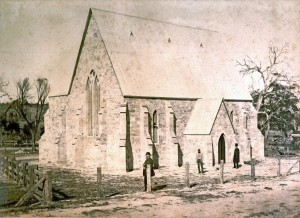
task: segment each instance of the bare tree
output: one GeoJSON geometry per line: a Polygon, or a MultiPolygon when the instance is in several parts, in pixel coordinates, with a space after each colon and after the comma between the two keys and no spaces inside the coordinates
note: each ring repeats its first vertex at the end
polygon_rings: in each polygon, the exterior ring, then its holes
{"type": "Polygon", "coordinates": [[[13,104],[15,109],[19,115],[21,117],[25,120],[30,130],[32,138],[32,149],[35,150],[36,138],[40,123],[41,123],[46,112],[48,108],[47,99],[49,94],[50,88],[47,78],[38,78],[35,84],[36,90],[36,94],[37,98],[35,102],[29,102],[34,98],[30,93],[32,87],[30,83],[29,78],[25,78],[24,80],[20,80],[16,83],[17,91],[17,98],[13,104]]]}
{"type": "Polygon", "coordinates": [[[293,102],[293,106],[297,106],[298,98],[294,101],[287,101],[287,96],[295,98],[294,92],[299,91],[299,84],[297,84],[296,78],[290,75],[290,68],[286,61],[287,47],[287,43],[280,48],[271,45],[268,49],[267,61],[263,62],[262,61],[256,62],[247,55],[241,62],[237,62],[239,67],[241,68],[240,73],[244,76],[250,76],[252,79],[252,83],[250,87],[251,94],[253,98],[253,104],[258,112],[258,117],[259,127],[265,137],[265,146],[268,142],[268,133],[269,135],[271,121],[277,120],[279,122],[287,122],[281,118],[280,115],[287,112],[295,113],[295,107],[289,107],[291,102],[293,102]],[[280,86],[280,92],[278,89],[280,86]]]}

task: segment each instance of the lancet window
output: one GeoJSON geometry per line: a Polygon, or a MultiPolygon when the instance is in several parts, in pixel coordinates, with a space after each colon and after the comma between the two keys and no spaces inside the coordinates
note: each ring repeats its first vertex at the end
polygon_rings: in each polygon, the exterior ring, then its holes
{"type": "Polygon", "coordinates": [[[99,118],[98,116],[100,108],[100,86],[99,81],[94,71],[91,71],[86,84],[86,98],[87,118],[87,132],[88,136],[90,136],[95,135],[95,136],[99,135],[99,118]]]}

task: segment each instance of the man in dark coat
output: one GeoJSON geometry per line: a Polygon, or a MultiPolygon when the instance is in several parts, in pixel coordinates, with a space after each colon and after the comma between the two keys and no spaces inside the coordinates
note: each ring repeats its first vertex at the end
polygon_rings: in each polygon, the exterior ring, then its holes
{"type": "Polygon", "coordinates": [[[145,191],[147,191],[147,165],[150,164],[150,168],[151,176],[154,176],[155,175],[153,167],[153,159],[152,161],[150,152],[146,152],[146,159],[143,165],[143,169],[144,183],[145,191]]]}
{"type": "Polygon", "coordinates": [[[239,150],[238,145],[239,144],[235,143],[235,147],[234,154],[233,158],[234,168],[238,169],[240,160],[240,154],[239,150]]]}

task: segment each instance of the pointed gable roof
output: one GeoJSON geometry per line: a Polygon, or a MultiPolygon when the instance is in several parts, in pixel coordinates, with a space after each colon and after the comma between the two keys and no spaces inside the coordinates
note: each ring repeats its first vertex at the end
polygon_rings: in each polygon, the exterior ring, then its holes
{"type": "Polygon", "coordinates": [[[206,100],[198,99],[195,105],[188,123],[184,131],[185,136],[186,135],[193,135],[210,134],[212,127],[220,107],[222,102],[222,99],[212,99],[206,100]]]}
{"type": "Polygon", "coordinates": [[[218,69],[218,55],[212,52],[212,46],[219,43],[219,34],[215,31],[206,30],[178,25],[160,21],[111,12],[92,9],[92,13],[95,18],[107,50],[110,57],[121,87],[124,96],[149,97],[184,98],[218,98],[248,100],[252,100],[247,88],[243,85],[239,75],[232,76],[233,72],[222,72],[222,69],[218,69]],[[226,81],[222,81],[222,78],[226,78],[226,81]]]}
{"type": "MultiPolygon", "coordinates": [[[[219,45],[219,32],[178,25],[165,22],[107,11],[91,9],[88,20],[93,16],[95,19],[121,88],[122,92],[125,97],[177,98],[189,99],[210,98],[222,98],[234,100],[244,100],[251,101],[252,99],[247,89],[244,85],[238,73],[228,72],[222,72],[223,68],[219,67],[222,58],[215,52],[213,52],[212,45],[219,45]]],[[[81,52],[82,46],[80,46],[79,57],[81,52]]],[[[75,67],[73,78],[76,72],[76,65],[75,67]]],[[[84,41],[86,30],[85,31],[82,43],[84,41]]],[[[76,63],[78,64],[79,56],[76,63]]],[[[69,91],[71,90],[72,82],[69,91]]]]}
{"type": "MultiPolygon", "coordinates": [[[[223,100],[224,99],[198,99],[195,105],[188,123],[184,131],[184,135],[208,135],[210,134],[217,116],[219,111],[222,104],[224,105],[226,112],[227,110],[228,119],[230,119],[229,116],[226,106],[223,100]]],[[[230,120],[232,128],[234,129],[231,120],[230,120]]]]}

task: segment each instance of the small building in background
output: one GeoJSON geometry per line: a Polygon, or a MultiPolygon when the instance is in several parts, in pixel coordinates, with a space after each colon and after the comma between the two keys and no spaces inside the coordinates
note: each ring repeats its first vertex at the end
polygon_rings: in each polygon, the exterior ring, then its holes
{"type": "MultiPolygon", "coordinates": [[[[29,128],[27,122],[21,117],[19,115],[16,110],[12,107],[12,102],[7,102],[9,103],[1,103],[0,106],[0,121],[1,133],[2,141],[18,141],[19,143],[26,142],[30,142],[31,140],[31,136],[29,128]]],[[[27,104],[28,119],[32,122],[35,118],[36,109],[36,105],[32,104],[27,104]]],[[[44,132],[44,121],[42,118],[42,121],[39,126],[37,133],[37,140],[39,140],[44,132]]]]}

